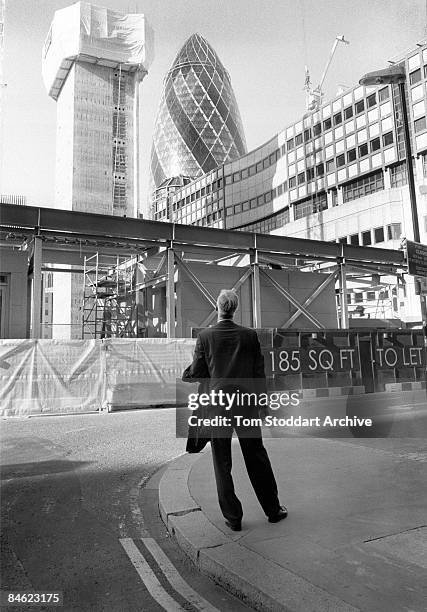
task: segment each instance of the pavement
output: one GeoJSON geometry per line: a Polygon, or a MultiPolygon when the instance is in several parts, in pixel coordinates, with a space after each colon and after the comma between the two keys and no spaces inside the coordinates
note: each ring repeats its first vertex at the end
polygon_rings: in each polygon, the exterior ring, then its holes
{"type": "Polygon", "coordinates": [[[169,465],[159,484],[159,505],[162,518],[170,532],[199,569],[256,610],[299,612],[347,611],[384,612],[425,612],[427,604],[427,445],[424,439],[377,439],[288,437],[264,439],[278,483],[281,503],[288,507],[289,517],[277,524],[268,523],[251,487],[237,441],[233,439],[233,473],[236,491],[244,507],[243,530],[237,533],[226,528],[217,500],[210,447],[198,455],[183,455],[169,465]]]}

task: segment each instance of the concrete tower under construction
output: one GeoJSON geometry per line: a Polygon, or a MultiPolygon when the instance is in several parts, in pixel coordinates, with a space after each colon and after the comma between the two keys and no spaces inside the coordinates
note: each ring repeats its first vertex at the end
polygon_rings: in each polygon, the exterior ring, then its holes
{"type": "MultiPolygon", "coordinates": [[[[42,52],[42,69],[44,82],[49,95],[57,102],[57,116],[55,206],[61,209],[124,216],[137,216],[139,205],[139,97],[140,83],[146,74],[152,58],[152,33],[143,14],[124,14],[84,2],[79,2],[56,12],[42,52]]],[[[80,295],[82,280],[73,273],[67,279],[61,279],[63,292],[70,295],[70,315],[63,304],[56,313],[58,319],[55,323],[55,306],[53,314],[56,337],[81,337],[80,295]]]]}
{"type": "Polygon", "coordinates": [[[138,174],[139,128],[139,86],[150,64],[152,49],[150,31],[143,14],[124,14],[84,2],[80,2],[56,12],[43,51],[42,65],[43,77],[48,93],[57,103],[56,204],[57,208],[121,215],[136,216],[139,196],[138,174]]]}

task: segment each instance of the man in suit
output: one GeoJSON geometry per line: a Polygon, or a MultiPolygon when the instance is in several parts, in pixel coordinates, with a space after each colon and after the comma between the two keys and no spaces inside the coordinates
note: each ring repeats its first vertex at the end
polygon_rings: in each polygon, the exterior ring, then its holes
{"type": "MultiPolygon", "coordinates": [[[[239,379],[253,388],[245,391],[266,391],[266,383],[263,358],[256,331],[236,324],[233,319],[238,306],[238,296],[234,291],[222,290],[217,300],[218,323],[200,332],[196,344],[193,361],[190,367],[190,375],[194,378],[209,378],[212,388],[218,389],[237,390],[239,379]]],[[[232,417],[232,425],[214,429],[211,441],[214,469],[220,507],[228,527],[235,531],[240,531],[243,512],[241,503],[235,493],[231,472],[232,468],[231,440],[234,428],[238,437],[248,474],[257,497],[269,521],[275,523],[287,517],[287,509],[279,504],[277,486],[268,456],[262,440],[261,428],[257,424],[245,425],[232,417]]],[[[233,405],[231,412],[233,417],[240,413],[253,418],[255,412],[259,416],[258,407],[246,406],[243,410],[233,405]]]]}

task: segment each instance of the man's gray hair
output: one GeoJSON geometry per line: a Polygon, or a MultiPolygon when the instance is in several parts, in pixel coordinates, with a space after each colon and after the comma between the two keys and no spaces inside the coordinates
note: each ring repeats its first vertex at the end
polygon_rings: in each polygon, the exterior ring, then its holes
{"type": "Polygon", "coordinates": [[[233,291],[223,289],[220,293],[217,299],[217,308],[220,315],[228,318],[232,318],[239,305],[239,299],[237,294],[233,291]]]}

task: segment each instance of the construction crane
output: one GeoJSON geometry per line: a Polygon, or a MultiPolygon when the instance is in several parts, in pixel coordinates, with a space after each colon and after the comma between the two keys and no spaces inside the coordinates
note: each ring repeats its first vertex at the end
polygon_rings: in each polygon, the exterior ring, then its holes
{"type": "Polygon", "coordinates": [[[345,40],[344,35],[336,36],[336,37],[334,42],[321,78],[319,83],[316,88],[312,88],[309,71],[307,66],[305,66],[305,82],[304,89],[306,92],[306,110],[309,111],[318,110],[322,104],[324,93],[322,89],[325,78],[329,68],[338,45],[338,43],[350,44],[349,41],[345,40]]]}

